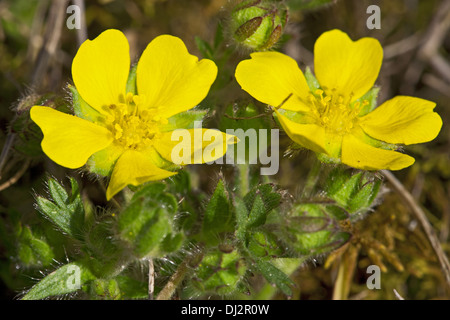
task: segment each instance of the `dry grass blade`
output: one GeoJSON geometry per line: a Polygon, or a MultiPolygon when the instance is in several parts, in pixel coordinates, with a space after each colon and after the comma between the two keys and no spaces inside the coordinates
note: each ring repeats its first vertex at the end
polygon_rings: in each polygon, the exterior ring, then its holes
{"type": "Polygon", "coordinates": [[[448,286],[450,289],[450,263],[446,255],[434,230],[421,207],[418,205],[410,193],[406,189],[403,185],[391,172],[386,170],[381,170],[382,174],[386,177],[393,187],[403,199],[404,199],[419,221],[433,248],[438,258],[448,286]]]}

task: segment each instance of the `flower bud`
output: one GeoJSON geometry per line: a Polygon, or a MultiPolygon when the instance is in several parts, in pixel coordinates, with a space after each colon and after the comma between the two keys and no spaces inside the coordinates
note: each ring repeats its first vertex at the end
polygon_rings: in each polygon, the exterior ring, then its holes
{"type": "Polygon", "coordinates": [[[263,51],[272,48],[278,41],[282,34],[288,18],[288,10],[286,6],[278,1],[274,0],[244,0],[235,5],[231,13],[231,29],[234,39],[241,45],[255,51],[263,51]]]}

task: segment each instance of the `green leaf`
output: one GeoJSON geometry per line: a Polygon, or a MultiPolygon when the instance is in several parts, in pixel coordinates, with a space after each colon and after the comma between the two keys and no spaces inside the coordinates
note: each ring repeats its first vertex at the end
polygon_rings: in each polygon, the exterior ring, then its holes
{"type": "Polygon", "coordinates": [[[115,279],[119,286],[121,292],[124,298],[129,299],[148,299],[148,287],[146,282],[139,281],[128,276],[119,275],[115,279]]]}
{"type": "Polygon", "coordinates": [[[36,300],[43,299],[54,296],[58,296],[74,292],[80,289],[82,285],[87,283],[95,278],[84,264],[80,262],[75,262],[64,265],[48,275],[31,288],[21,300],[36,300]]]}
{"type": "Polygon", "coordinates": [[[210,243],[216,243],[218,239],[217,235],[223,232],[230,232],[234,231],[235,216],[222,180],[219,180],[215,190],[206,208],[203,219],[202,232],[204,237],[203,241],[210,243]]]}
{"type": "Polygon", "coordinates": [[[195,36],[195,42],[197,46],[198,49],[204,58],[210,59],[213,60],[213,54],[214,54],[212,49],[208,42],[204,41],[204,40],[197,36],[195,36]]]}
{"type": "Polygon", "coordinates": [[[275,190],[275,186],[272,184],[264,184],[258,186],[254,188],[244,197],[244,201],[246,205],[247,209],[249,213],[247,224],[248,228],[256,227],[264,224],[266,220],[267,216],[271,211],[279,206],[281,202],[281,194],[275,190]]]}
{"type": "Polygon", "coordinates": [[[88,256],[87,264],[93,274],[100,278],[107,277],[113,277],[120,273],[129,262],[131,254],[128,247],[125,246],[123,242],[118,239],[112,227],[114,222],[112,216],[106,216],[100,221],[96,221],[86,232],[84,244],[82,249],[86,256],[88,256]]]}
{"type": "Polygon", "coordinates": [[[290,296],[292,295],[292,287],[294,284],[290,278],[284,273],[279,269],[273,265],[269,262],[261,260],[258,260],[255,265],[256,269],[260,272],[269,283],[274,285],[284,293],[285,295],[290,296]]]}
{"type": "Polygon", "coordinates": [[[54,257],[54,253],[48,243],[39,238],[34,235],[29,227],[25,226],[26,227],[21,228],[21,232],[18,238],[18,244],[17,253],[18,257],[23,264],[28,267],[35,266],[49,266],[52,262],[54,257]]]}
{"type": "Polygon", "coordinates": [[[232,250],[231,252],[223,252],[216,249],[213,251],[205,254],[201,262],[195,270],[195,276],[191,278],[191,283],[196,290],[203,294],[206,293],[214,293],[224,295],[230,294],[236,291],[238,283],[241,281],[246,270],[246,267],[242,258],[236,250],[232,250]]]}
{"type": "Polygon", "coordinates": [[[381,180],[376,180],[373,182],[369,182],[364,184],[351,198],[348,204],[348,211],[351,213],[359,212],[369,208],[371,204],[372,204],[378,193],[381,185],[381,180]]]}
{"type": "Polygon", "coordinates": [[[58,183],[55,179],[49,178],[47,185],[51,200],[46,199],[41,196],[36,196],[36,201],[38,209],[42,214],[53,222],[62,231],[72,237],[79,240],[83,240],[83,229],[85,214],[84,208],[79,191],[78,184],[74,178],[70,178],[72,189],[70,196],[66,191],[63,186],[58,183]]]}
{"type": "Polygon", "coordinates": [[[254,232],[250,232],[248,236],[248,243],[247,248],[253,257],[271,259],[274,257],[280,257],[285,255],[284,246],[280,242],[278,238],[272,233],[264,231],[256,231],[254,232]]]}
{"type": "MultiPolygon", "coordinates": [[[[166,184],[159,182],[155,182],[147,185],[135,193],[128,206],[120,213],[118,221],[118,228],[121,238],[126,241],[132,246],[134,254],[141,258],[148,256],[158,257],[163,251],[179,245],[176,243],[168,243],[166,237],[173,231],[172,222],[174,213],[177,211],[177,202],[174,196],[169,193],[165,192],[166,184]]],[[[174,235],[170,235],[174,237],[175,242],[179,238],[174,235]]]]}

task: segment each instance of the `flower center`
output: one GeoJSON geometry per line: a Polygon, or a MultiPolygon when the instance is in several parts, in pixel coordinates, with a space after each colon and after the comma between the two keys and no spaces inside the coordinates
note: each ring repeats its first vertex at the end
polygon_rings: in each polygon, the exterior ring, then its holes
{"type": "Polygon", "coordinates": [[[355,126],[358,120],[358,115],[364,106],[365,106],[369,103],[366,99],[362,103],[358,101],[351,103],[351,96],[346,100],[342,95],[324,95],[323,90],[318,89],[308,97],[311,104],[314,117],[317,123],[333,134],[344,135],[350,133],[355,126]]]}
{"type": "Polygon", "coordinates": [[[152,145],[154,140],[161,134],[160,127],[163,124],[167,124],[167,119],[161,118],[158,114],[158,108],[142,108],[145,98],[144,96],[134,95],[128,92],[126,96],[120,103],[110,105],[105,107],[110,115],[105,120],[107,127],[114,135],[115,142],[125,148],[137,150],[152,145]]]}

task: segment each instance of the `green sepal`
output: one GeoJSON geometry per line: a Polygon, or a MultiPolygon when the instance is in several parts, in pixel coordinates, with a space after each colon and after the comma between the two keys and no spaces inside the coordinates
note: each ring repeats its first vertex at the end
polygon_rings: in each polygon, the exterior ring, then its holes
{"type": "Polygon", "coordinates": [[[288,18],[288,8],[282,3],[265,0],[251,1],[243,1],[239,3],[232,9],[230,23],[231,33],[238,44],[239,44],[252,50],[261,51],[267,50],[273,47],[281,37],[288,18]]]}
{"type": "Polygon", "coordinates": [[[78,117],[87,120],[91,122],[96,122],[100,118],[102,118],[102,115],[96,110],[87,103],[81,96],[75,86],[69,85],[68,88],[70,91],[72,95],[72,103],[74,114],[78,117]]]}
{"type": "Polygon", "coordinates": [[[200,111],[192,110],[180,113],[179,113],[167,119],[168,123],[159,127],[161,132],[166,132],[173,131],[177,129],[194,129],[194,121],[202,121],[208,111],[200,111]]]}
{"type": "Polygon", "coordinates": [[[374,87],[371,89],[364,95],[360,98],[355,101],[356,102],[363,103],[363,101],[367,101],[369,103],[365,106],[364,106],[358,115],[360,117],[366,115],[372,111],[377,107],[377,99],[380,89],[379,87],[374,87]]]}
{"type": "Polygon", "coordinates": [[[129,75],[127,80],[126,87],[126,93],[131,93],[134,95],[138,94],[137,91],[136,78],[137,72],[137,68],[138,64],[136,63],[131,67],[129,75]]]}
{"type": "Polygon", "coordinates": [[[314,75],[309,67],[306,67],[306,69],[304,75],[307,83],[309,87],[311,92],[314,92],[321,87],[318,81],[314,75]]]}

